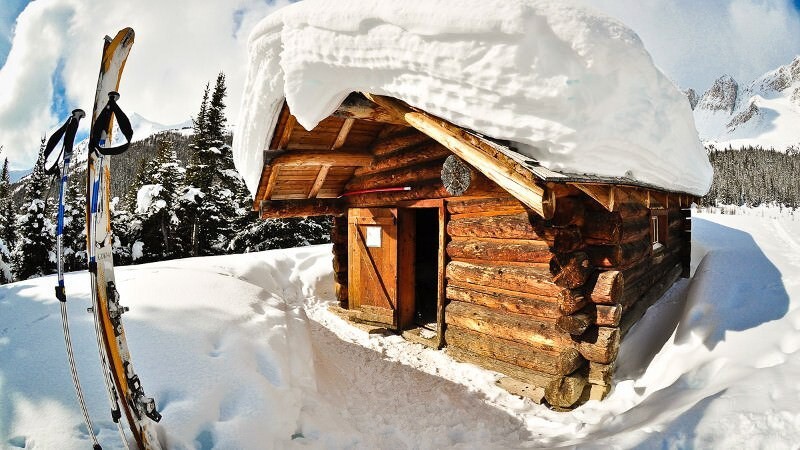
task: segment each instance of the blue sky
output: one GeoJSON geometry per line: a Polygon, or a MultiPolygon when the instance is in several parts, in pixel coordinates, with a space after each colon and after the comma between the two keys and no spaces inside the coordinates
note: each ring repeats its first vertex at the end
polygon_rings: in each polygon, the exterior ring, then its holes
{"type": "MultiPolygon", "coordinates": [[[[196,110],[204,86],[221,70],[227,74],[229,117],[235,122],[245,75],[247,36],[256,22],[289,0],[143,0],[116,3],[113,9],[108,9],[108,2],[93,0],[0,0],[0,137],[14,169],[28,167],[34,159],[38,141],[35,137],[57,126],[73,107],[91,108],[95,72],[84,68],[96,66],[103,35],[113,33],[126,26],[132,26],[138,33],[123,79],[123,107],[156,122],[167,124],[185,122],[196,110]]],[[[719,75],[728,74],[744,83],[767,71],[788,63],[800,52],[800,0],[576,0],[601,10],[621,20],[639,34],[657,65],[680,86],[703,92],[719,75]]]]}

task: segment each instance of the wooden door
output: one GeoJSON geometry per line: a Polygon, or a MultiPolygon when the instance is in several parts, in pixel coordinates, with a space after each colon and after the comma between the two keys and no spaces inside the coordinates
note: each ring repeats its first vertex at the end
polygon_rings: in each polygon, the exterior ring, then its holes
{"type": "Polygon", "coordinates": [[[398,213],[396,208],[350,208],[348,214],[348,243],[349,255],[348,287],[350,302],[350,308],[357,319],[385,325],[394,329],[398,329],[398,213]]]}

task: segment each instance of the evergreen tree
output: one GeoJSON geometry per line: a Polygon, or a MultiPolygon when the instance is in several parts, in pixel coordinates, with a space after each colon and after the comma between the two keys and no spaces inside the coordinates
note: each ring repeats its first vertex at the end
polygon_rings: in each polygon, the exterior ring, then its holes
{"type": "Polygon", "coordinates": [[[320,217],[256,220],[252,221],[250,225],[232,238],[230,242],[229,250],[238,253],[320,244],[330,242],[330,230],[332,226],[330,217],[324,216],[320,217]]]}
{"type": "Polygon", "coordinates": [[[137,227],[139,231],[138,240],[141,244],[141,256],[135,251],[134,259],[142,258],[140,262],[156,261],[184,256],[185,252],[177,231],[179,220],[175,213],[176,206],[178,202],[178,191],[184,180],[184,169],[180,166],[172,142],[165,140],[159,143],[159,149],[157,157],[153,161],[153,169],[149,171],[152,175],[152,184],[146,184],[140,188],[138,199],[136,214],[137,227]]]}
{"type": "Polygon", "coordinates": [[[85,203],[84,180],[77,177],[70,177],[64,201],[64,217],[63,242],[64,268],[65,272],[80,270],[87,267],[86,248],[85,203]]]}
{"type": "Polygon", "coordinates": [[[55,268],[53,250],[52,229],[52,223],[47,217],[46,211],[47,179],[44,168],[44,155],[45,139],[42,138],[38,158],[32,173],[26,183],[26,189],[23,203],[20,208],[20,213],[16,219],[18,234],[16,247],[12,255],[12,259],[17,279],[22,280],[54,272],[55,268]]]}
{"type": "MultiPolygon", "coordinates": [[[[9,282],[13,279],[9,247],[13,245],[14,239],[14,226],[15,216],[13,206],[13,199],[11,194],[8,164],[8,160],[6,157],[0,177],[0,284],[4,284],[9,282]]],[[[0,146],[0,151],[2,151],[2,146],[0,146]]]]}
{"type": "Polygon", "coordinates": [[[2,171],[0,175],[0,241],[3,241],[8,248],[13,248],[16,241],[16,229],[15,225],[16,215],[16,210],[10,185],[9,166],[8,159],[5,158],[2,171]]]}
{"type": "Polygon", "coordinates": [[[230,177],[229,170],[233,170],[232,155],[229,163],[225,155],[230,152],[230,147],[226,145],[225,125],[227,120],[224,114],[226,90],[224,74],[220,73],[217,78],[215,87],[209,99],[209,88],[207,84],[197,117],[194,121],[195,133],[192,148],[194,152],[187,168],[187,185],[183,191],[182,200],[176,213],[181,223],[181,235],[187,239],[185,246],[192,256],[210,255],[224,253],[228,246],[229,238],[238,209],[234,201],[235,192],[223,183],[223,177],[230,177]]]}
{"type": "Polygon", "coordinates": [[[134,232],[132,225],[135,219],[134,215],[131,211],[135,210],[135,194],[134,197],[133,209],[128,209],[124,202],[120,202],[118,197],[115,197],[110,204],[112,227],[114,239],[112,246],[113,256],[115,265],[125,265],[129,264],[133,261],[132,254],[132,245],[136,240],[138,234],[134,232]]]}

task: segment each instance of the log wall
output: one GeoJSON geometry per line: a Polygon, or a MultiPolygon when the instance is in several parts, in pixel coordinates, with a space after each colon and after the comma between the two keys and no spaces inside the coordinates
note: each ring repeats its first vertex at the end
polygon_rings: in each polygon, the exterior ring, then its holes
{"type": "Polygon", "coordinates": [[[555,217],[546,222],[510,196],[472,199],[451,199],[448,203],[450,218],[448,224],[447,267],[446,346],[453,356],[500,372],[521,382],[544,389],[544,400],[556,408],[571,408],[589,399],[602,399],[610,391],[614,368],[621,340],[646,309],[670,287],[688,264],[689,244],[687,212],[676,207],[656,213],[668,221],[668,231],[660,249],[653,249],[651,233],[651,210],[641,204],[629,203],[618,205],[615,212],[607,212],[588,197],[566,189],[557,200],[555,217]]]}
{"type": "MultiPolygon", "coordinates": [[[[602,399],[609,391],[621,339],[646,310],[682,274],[689,273],[689,213],[676,206],[659,213],[668,223],[662,248],[654,249],[651,238],[651,210],[640,203],[622,203],[610,213],[587,195],[567,185],[550,186],[556,193],[556,209],[551,220],[543,219],[482,175],[473,173],[469,188],[458,198],[451,195],[440,179],[441,167],[449,152],[442,146],[418,134],[403,131],[382,136],[373,145],[374,162],[357,170],[345,191],[411,186],[411,190],[370,193],[345,196],[346,207],[404,206],[404,202],[445,198],[447,211],[446,235],[445,344],[451,356],[491,369],[544,392],[544,400],[555,408],[571,408],[589,399],[602,399]]],[[[347,244],[344,218],[335,218],[333,235],[337,298],[343,307],[347,307],[347,244]]]]}

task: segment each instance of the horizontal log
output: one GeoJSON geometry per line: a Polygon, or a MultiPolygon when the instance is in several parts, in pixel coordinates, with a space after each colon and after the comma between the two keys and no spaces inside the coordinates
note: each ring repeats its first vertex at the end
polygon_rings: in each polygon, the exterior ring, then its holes
{"type": "Polygon", "coordinates": [[[352,93],[345,100],[331,115],[335,117],[346,119],[355,119],[386,123],[407,125],[407,123],[393,114],[362,96],[364,95],[352,93]]]}
{"type": "Polygon", "coordinates": [[[496,381],[496,385],[507,391],[511,394],[530,399],[537,404],[542,404],[544,400],[545,391],[544,387],[532,385],[508,376],[504,376],[496,381]]]}
{"type": "Polygon", "coordinates": [[[525,212],[526,208],[520,201],[512,197],[503,197],[499,198],[482,198],[474,199],[454,200],[447,203],[448,212],[453,215],[462,214],[491,212],[492,211],[511,211],[515,213],[525,212]]]}
{"type": "Polygon", "coordinates": [[[448,298],[515,313],[532,315],[544,320],[552,320],[566,314],[570,314],[584,307],[586,303],[585,299],[580,293],[570,290],[564,290],[561,295],[555,297],[519,292],[501,288],[471,284],[452,279],[447,282],[447,288],[455,288],[448,291],[448,298]]]}
{"type": "Polygon", "coordinates": [[[584,244],[582,236],[578,227],[574,225],[570,225],[563,227],[552,227],[548,225],[546,221],[540,220],[535,220],[534,223],[535,232],[540,238],[549,244],[554,252],[563,253],[569,253],[583,248],[584,244]]]}
{"type": "Polygon", "coordinates": [[[595,321],[594,310],[587,310],[585,309],[574,314],[560,317],[557,319],[556,324],[557,329],[574,336],[581,336],[595,321]]]}
{"type": "Polygon", "coordinates": [[[596,385],[610,386],[612,381],[615,365],[616,364],[603,364],[590,361],[588,365],[588,382],[596,385]]]}
{"type": "Polygon", "coordinates": [[[580,341],[578,345],[578,350],[584,358],[590,361],[606,364],[612,363],[617,357],[621,337],[619,328],[609,327],[600,327],[592,326],[584,334],[580,336],[580,341]]]}
{"type": "Polygon", "coordinates": [[[306,200],[284,200],[262,201],[260,207],[260,217],[264,219],[298,217],[322,216],[324,215],[341,216],[346,213],[339,201],[329,199],[325,200],[319,199],[308,199],[306,200]]]}
{"type": "Polygon", "coordinates": [[[582,226],[585,220],[586,215],[585,208],[585,204],[582,198],[573,196],[558,197],[555,206],[553,216],[549,221],[552,226],[560,227],[570,225],[582,226]]]}
{"type": "Polygon", "coordinates": [[[589,246],[586,250],[592,265],[599,268],[608,268],[623,269],[632,265],[649,255],[652,245],[648,239],[633,243],[605,246],[589,246]]]}
{"type": "Polygon", "coordinates": [[[446,297],[450,300],[454,300],[469,303],[512,313],[530,315],[543,320],[553,320],[561,316],[557,299],[550,299],[546,300],[527,298],[517,295],[512,295],[489,291],[484,287],[453,282],[448,282],[446,290],[446,297]]]}
{"type": "Polygon", "coordinates": [[[458,347],[476,354],[489,357],[521,367],[555,375],[566,375],[575,371],[585,362],[576,349],[571,348],[561,349],[555,352],[549,352],[538,350],[529,346],[505,339],[479,333],[452,325],[446,328],[445,337],[447,346],[458,347]]]}
{"type": "Polygon", "coordinates": [[[507,261],[530,262],[549,264],[554,255],[550,250],[548,244],[543,241],[519,239],[474,238],[468,238],[456,236],[447,244],[447,253],[450,258],[486,260],[493,261],[507,261]]]}
{"type": "Polygon", "coordinates": [[[533,266],[523,267],[500,264],[479,264],[457,261],[451,261],[446,268],[446,278],[450,280],[505,289],[556,298],[566,289],[552,282],[552,276],[547,268],[541,268],[533,266]]]}
{"type": "Polygon", "coordinates": [[[447,225],[447,229],[448,235],[456,237],[518,239],[531,240],[541,240],[535,231],[530,216],[526,213],[516,213],[518,214],[456,219],[451,219],[447,225]]]}
{"type": "Polygon", "coordinates": [[[623,311],[623,307],[620,305],[593,305],[593,309],[595,310],[595,322],[598,326],[617,327],[620,323],[623,311]]]}
{"type": "Polygon", "coordinates": [[[497,372],[511,377],[535,386],[545,388],[552,380],[562,378],[559,376],[539,372],[529,369],[525,369],[518,366],[488,357],[479,355],[457,347],[445,347],[446,353],[455,360],[476,365],[485,369],[497,372]]]}
{"type": "Polygon", "coordinates": [[[566,254],[555,254],[551,259],[549,263],[550,271],[553,276],[553,282],[560,286],[568,288],[576,288],[584,285],[591,275],[594,270],[590,263],[589,258],[585,252],[577,252],[566,254]]]}
{"type": "Polygon", "coordinates": [[[620,321],[623,309],[621,305],[601,305],[589,304],[580,311],[574,314],[562,316],[557,318],[556,325],[559,330],[574,336],[581,336],[591,325],[597,325],[607,327],[615,327],[619,326],[620,321]]]}
{"type": "Polygon", "coordinates": [[[610,271],[599,272],[589,283],[588,296],[588,300],[595,304],[613,305],[620,302],[624,292],[625,280],[621,271],[610,270],[610,271]]]}
{"type": "Polygon", "coordinates": [[[562,349],[575,347],[573,340],[566,334],[556,329],[553,322],[537,320],[530,316],[498,311],[493,309],[457,301],[452,301],[446,306],[445,319],[447,324],[492,336],[509,340],[545,350],[556,351],[562,349]]]}
{"type": "Polygon", "coordinates": [[[594,245],[612,245],[628,243],[643,240],[650,235],[651,222],[649,217],[635,218],[626,220],[620,219],[616,221],[601,221],[593,219],[587,219],[581,230],[583,237],[587,244],[594,245]]]}
{"type": "Polygon", "coordinates": [[[376,173],[352,178],[345,187],[345,191],[353,191],[378,188],[408,186],[423,181],[439,179],[441,175],[441,160],[429,162],[414,166],[406,167],[396,170],[376,173]]]}
{"type": "Polygon", "coordinates": [[[640,299],[643,294],[654,284],[660,279],[667,274],[670,269],[676,265],[680,265],[680,256],[678,252],[674,252],[658,256],[658,261],[648,261],[642,265],[643,273],[628,284],[627,280],[619,303],[625,308],[628,308],[640,299]]]}
{"type": "Polygon", "coordinates": [[[654,267],[670,265],[671,261],[676,261],[682,251],[688,243],[675,241],[666,242],[665,248],[659,253],[654,252],[650,258],[646,258],[633,266],[626,268],[620,271],[625,281],[625,286],[636,284],[642,278],[652,273],[654,267]]]}
{"type": "Polygon", "coordinates": [[[574,226],[556,228],[547,226],[533,216],[526,213],[518,213],[514,214],[482,217],[453,218],[448,222],[447,231],[450,236],[510,239],[541,240],[547,242],[553,251],[565,253],[573,251],[581,247],[582,242],[579,230],[574,226]]]}
{"type": "Polygon", "coordinates": [[[595,400],[600,401],[606,398],[609,393],[611,389],[611,385],[605,385],[589,384],[589,391],[588,400],[595,400]]]}
{"type": "Polygon", "coordinates": [[[350,151],[340,150],[332,151],[328,150],[324,151],[290,151],[284,152],[273,158],[268,163],[272,166],[292,167],[315,166],[364,166],[370,164],[373,159],[373,155],[367,152],[359,151],[350,151]]]}
{"type": "Polygon", "coordinates": [[[553,380],[545,389],[545,398],[550,405],[561,408],[570,408],[578,402],[587,384],[587,378],[585,374],[577,373],[562,378],[553,380]]]}
{"type": "Polygon", "coordinates": [[[405,149],[412,146],[432,141],[432,139],[426,135],[414,129],[409,128],[409,129],[401,133],[396,134],[380,140],[373,144],[371,151],[375,156],[382,156],[405,149]]]}
{"type": "Polygon", "coordinates": [[[632,326],[644,315],[648,308],[658,301],[671,286],[677,281],[681,274],[682,268],[679,263],[670,269],[667,273],[649,287],[649,288],[635,304],[625,309],[620,325],[620,336],[625,336],[632,326]]]}
{"type": "Polygon", "coordinates": [[[432,161],[442,160],[452,153],[444,147],[436,142],[430,142],[379,157],[374,159],[371,164],[356,169],[354,173],[356,177],[374,174],[382,172],[391,171],[432,161]]]}
{"type": "MultiPolygon", "coordinates": [[[[351,207],[367,207],[396,206],[399,202],[429,199],[449,198],[451,196],[443,186],[440,179],[436,179],[429,182],[412,184],[410,190],[393,192],[379,192],[351,195],[344,198],[345,203],[351,207]]],[[[494,195],[503,190],[486,178],[479,177],[464,195],[467,196],[489,196],[494,195]]]]}

